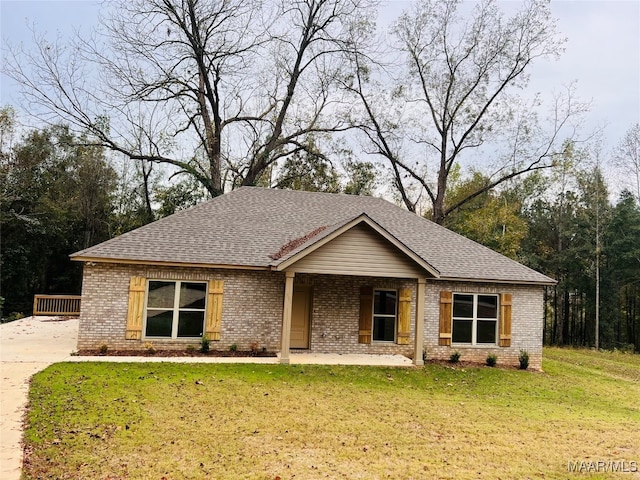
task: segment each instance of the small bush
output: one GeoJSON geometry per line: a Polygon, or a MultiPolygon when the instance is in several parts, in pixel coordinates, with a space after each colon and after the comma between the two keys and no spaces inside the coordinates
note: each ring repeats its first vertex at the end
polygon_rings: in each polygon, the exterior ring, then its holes
{"type": "Polygon", "coordinates": [[[151,355],[155,354],[157,351],[155,347],[152,342],[145,342],[144,345],[144,347],[147,353],[151,355]]]}
{"type": "Polygon", "coordinates": [[[525,350],[520,350],[519,361],[519,367],[521,370],[525,370],[528,368],[529,364],[529,355],[527,351],[525,350]]]}
{"type": "Polygon", "coordinates": [[[235,343],[231,344],[231,345],[229,349],[232,352],[236,352],[238,348],[237,344],[235,343]]]}
{"type": "Polygon", "coordinates": [[[209,352],[210,348],[210,341],[206,335],[203,335],[203,336],[201,340],[201,346],[200,351],[203,353],[205,353],[209,352]]]}
{"type": "Polygon", "coordinates": [[[632,343],[618,343],[618,344],[615,348],[614,346],[613,352],[617,352],[626,353],[632,354],[635,353],[635,345],[632,343]]]}
{"type": "Polygon", "coordinates": [[[108,345],[106,344],[102,344],[99,348],[99,354],[102,355],[106,355],[108,351],[108,345]]]}
{"type": "Polygon", "coordinates": [[[25,318],[25,314],[21,312],[11,312],[8,316],[6,320],[6,322],[10,322],[24,318],[25,318]]]}
{"type": "Polygon", "coordinates": [[[188,345],[186,348],[186,352],[191,354],[196,352],[196,347],[193,345],[188,345]]]}
{"type": "Polygon", "coordinates": [[[460,360],[461,355],[460,352],[456,351],[450,355],[450,360],[449,358],[450,363],[458,363],[460,360]]]}
{"type": "Polygon", "coordinates": [[[495,367],[497,363],[497,355],[493,354],[489,354],[486,359],[486,365],[490,367],[495,367]]]}

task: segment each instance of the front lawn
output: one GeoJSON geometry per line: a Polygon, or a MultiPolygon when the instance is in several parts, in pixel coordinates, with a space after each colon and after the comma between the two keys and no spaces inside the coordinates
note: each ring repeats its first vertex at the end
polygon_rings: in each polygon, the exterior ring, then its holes
{"type": "Polygon", "coordinates": [[[66,363],[54,365],[34,377],[30,392],[30,404],[25,435],[26,460],[24,479],[183,479],[252,478],[266,479],[363,478],[449,478],[453,479],[576,478],[586,476],[568,470],[606,462],[592,478],[620,478],[620,473],[603,473],[612,467],[640,468],[640,356],[572,350],[545,349],[542,373],[480,367],[466,368],[443,365],[401,369],[364,367],[194,364],[155,364],[66,363]]]}

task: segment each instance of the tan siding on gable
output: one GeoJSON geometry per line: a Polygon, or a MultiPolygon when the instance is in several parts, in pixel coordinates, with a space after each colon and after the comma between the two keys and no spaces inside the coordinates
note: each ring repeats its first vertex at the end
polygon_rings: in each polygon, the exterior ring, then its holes
{"type": "Polygon", "coordinates": [[[287,269],[293,272],[385,277],[408,278],[424,277],[426,272],[388,241],[370,227],[361,224],[356,226],[304,257],[287,269]]]}

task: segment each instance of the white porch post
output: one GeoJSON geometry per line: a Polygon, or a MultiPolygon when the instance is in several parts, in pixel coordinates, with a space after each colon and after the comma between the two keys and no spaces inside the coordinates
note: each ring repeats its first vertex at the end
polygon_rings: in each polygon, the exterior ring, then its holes
{"type": "Polygon", "coordinates": [[[424,333],[424,320],[425,306],[426,284],[426,278],[419,278],[417,283],[416,302],[415,334],[414,361],[414,365],[419,366],[424,365],[423,355],[424,333]]]}
{"type": "Polygon", "coordinates": [[[295,273],[287,271],[285,274],[285,286],[284,303],[282,325],[281,342],[280,363],[285,364],[290,364],[290,346],[291,324],[293,293],[293,288],[295,273]]]}

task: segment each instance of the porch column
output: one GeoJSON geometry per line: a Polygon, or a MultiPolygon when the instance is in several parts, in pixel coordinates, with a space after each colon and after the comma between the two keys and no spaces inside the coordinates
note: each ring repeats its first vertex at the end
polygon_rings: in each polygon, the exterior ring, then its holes
{"type": "Polygon", "coordinates": [[[290,364],[290,340],[293,291],[295,272],[285,271],[285,286],[284,303],[282,325],[281,342],[280,363],[285,364],[290,364]]]}
{"type": "Polygon", "coordinates": [[[423,355],[424,335],[424,318],[425,306],[426,284],[426,278],[419,278],[417,283],[416,302],[415,334],[414,365],[419,366],[424,365],[423,355]]]}

